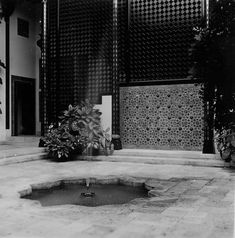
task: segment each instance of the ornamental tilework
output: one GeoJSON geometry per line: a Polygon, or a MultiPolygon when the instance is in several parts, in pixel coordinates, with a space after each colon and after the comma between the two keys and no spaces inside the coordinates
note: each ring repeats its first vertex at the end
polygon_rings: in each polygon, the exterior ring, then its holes
{"type": "Polygon", "coordinates": [[[199,87],[192,84],[183,84],[179,85],[149,86],[120,87],[120,126],[122,142],[124,148],[176,149],[183,150],[202,150],[203,130],[203,104],[199,94],[199,87]]]}

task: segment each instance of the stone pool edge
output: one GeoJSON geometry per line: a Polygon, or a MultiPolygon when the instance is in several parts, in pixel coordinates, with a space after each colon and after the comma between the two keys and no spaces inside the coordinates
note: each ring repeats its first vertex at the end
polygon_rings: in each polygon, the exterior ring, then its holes
{"type": "MultiPolygon", "coordinates": [[[[22,190],[18,191],[18,196],[21,200],[25,196],[31,194],[34,189],[49,189],[55,187],[61,186],[63,184],[86,184],[86,181],[88,178],[91,184],[102,184],[100,185],[109,184],[119,184],[129,186],[138,187],[143,187],[148,190],[148,197],[140,200],[153,200],[156,202],[163,203],[165,202],[172,203],[176,202],[179,198],[179,196],[171,196],[163,194],[168,190],[176,185],[176,182],[169,180],[165,180],[146,178],[126,176],[120,176],[116,177],[114,176],[108,177],[66,177],[55,179],[48,181],[31,184],[26,188],[22,190]],[[164,187],[165,186],[161,184],[168,183],[168,186],[164,187]]],[[[137,203],[140,198],[136,198],[125,204],[137,203]]],[[[42,207],[40,202],[35,201],[30,203],[42,207]]],[[[72,204],[65,204],[63,205],[57,205],[60,206],[66,206],[72,204]]]]}

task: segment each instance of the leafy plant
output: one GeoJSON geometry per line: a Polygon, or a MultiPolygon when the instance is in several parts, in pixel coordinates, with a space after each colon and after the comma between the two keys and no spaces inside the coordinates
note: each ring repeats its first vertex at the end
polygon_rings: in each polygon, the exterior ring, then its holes
{"type": "Polygon", "coordinates": [[[230,162],[232,158],[232,156],[235,152],[235,124],[233,124],[230,129],[225,129],[220,132],[217,136],[216,138],[218,151],[220,152],[221,158],[225,160],[226,162],[230,162]]]}
{"type": "Polygon", "coordinates": [[[45,143],[45,145],[48,149],[50,157],[53,157],[54,159],[63,160],[66,158],[68,158],[71,152],[74,148],[74,142],[75,138],[69,133],[68,128],[64,123],[57,128],[56,128],[52,125],[50,126],[47,134],[43,139],[45,143]]]}
{"type": "Polygon", "coordinates": [[[204,23],[200,26],[194,28],[195,34],[195,39],[190,50],[190,54],[192,62],[192,66],[189,72],[191,78],[202,80],[201,89],[201,96],[205,103],[204,105],[207,112],[205,115],[205,123],[209,128],[209,134],[211,138],[213,134],[214,129],[221,139],[223,136],[225,131],[231,131],[231,125],[235,120],[235,91],[234,76],[235,78],[233,63],[234,65],[235,35],[235,2],[232,0],[217,0],[210,3],[210,12],[209,25],[204,23]]]}
{"type": "Polygon", "coordinates": [[[49,129],[48,134],[44,137],[45,145],[51,154],[59,159],[59,158],[64,157],[69,158],[69,156],[77,150],[82,152],[86,150],[88,154],[90,150],[96,149],[98,150],[102,148],[106,149],[108,141],[110,141],[110,138],[108,134],[108,129],[104,131],[101,125],[101,112],[93,107],[95,106],[88,101],[90,100],[86,100],[80,104],[75,106],[69,105],[68,109],[64,111],[62,116],[60,116],[60,122],[57,128],[53,127],[49,129]]]}
{"type": "Polygon", "coordinates": [[[64,115],[59,118],[62,120],[62,124],[67,123],[69,127],[70,133],[73,134],[78,135],[84,138],[86,143],[86,148],[93,148],[98,149],[102,144],[103,134],[103,130],[101,126],[101,113],[98,109],[94,109],[94,105],[89,102],[89,100],[85,100],[85,101],[81,103],[81,104],[74,107],[71,105],[69,105],[68,110],[64,111],[64,115]]]}

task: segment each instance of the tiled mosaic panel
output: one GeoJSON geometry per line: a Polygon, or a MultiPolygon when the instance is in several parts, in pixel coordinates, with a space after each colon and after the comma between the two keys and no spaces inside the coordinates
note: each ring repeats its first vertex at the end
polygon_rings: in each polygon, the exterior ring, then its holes
{"type": "Polygon", "coordinates": [[[141,148],[164,149],[195,150],[202,150],[203,130],[203,105],[199,95],[199,87],[192,84],[184,84],[182,85],[146,86],[138,87],[124,87],[120,88],[120,126],[122,143],[124,148],[141,148]]]}

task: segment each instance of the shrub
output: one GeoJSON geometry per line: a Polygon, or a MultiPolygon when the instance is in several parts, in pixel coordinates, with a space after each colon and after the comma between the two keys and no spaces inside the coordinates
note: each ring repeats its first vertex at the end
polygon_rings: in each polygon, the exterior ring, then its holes
{"type": "Polygon", "coordinates": [[[47,135],[43,138],[45,145],[48,149],[50,155],[56,159],[66,158],[69,159],[71,154],[77,152],[81,153],[85,151],[89,151],[93,149],[98,149],[102,148],[106,149],[110,139],[109,135],[107,133],[108,129],[104,131],[101,125],[101,113],[98,109],[94,109],[94,105],[89,102],[89,100],[86,100],[80,104],[75,106],[69,105],[68,109],[64,111],[62,116],[59,117],[60,120],[57,127],[51,126],[48,131],[47,135]]]}

